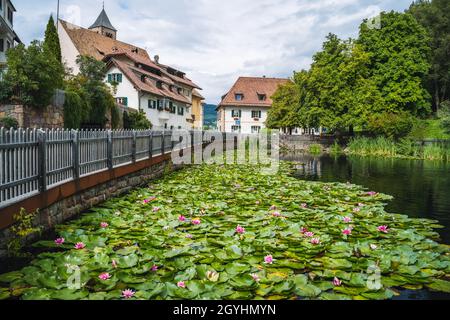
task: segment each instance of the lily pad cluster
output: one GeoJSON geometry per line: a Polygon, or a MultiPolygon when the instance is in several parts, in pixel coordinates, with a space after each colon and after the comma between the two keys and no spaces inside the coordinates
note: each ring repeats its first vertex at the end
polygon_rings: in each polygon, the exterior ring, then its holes
{"type": "Polygon", "coordinates": [[[450,268],[449,247],[439,243],[438,222],[424,219],[412,219],[405,215],[386,213],[384,207],[390,196],[366,191],[361,187],[349,184],[310,182],[299,180],[291,176],[291,164],[283,163],[279,172],[273,175],[264,175],[258,166],[231,166],[207,165],[189,168],[169,175],[123,197],[110,200],[74,221],[57,227],[58,239],[38,242],[34,246],[46,249],[30,265],[20,270],[0,276],[0,299],[16,298],[32,300],[53,299],[230,299],[388,299],[399,293],[398,288],[417,289],[427,288],[445,292],[450,292],[448,275],[450,268]]]}

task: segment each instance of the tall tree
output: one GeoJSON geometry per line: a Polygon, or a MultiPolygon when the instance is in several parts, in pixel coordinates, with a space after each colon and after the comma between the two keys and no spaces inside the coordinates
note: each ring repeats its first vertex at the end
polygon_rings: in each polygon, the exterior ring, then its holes
{"type": "Polygon", "coordinates": [[[61,50],[59,39],[53,16],[50,16],[45,33],[44,48],[46,52],[52,54],[59,62],[62,59],[61,50]]]}
{"type": "Polygon", "coordinates": [[[403,14],[395,12],[383,13],[381,15],[381,28],[375,28],[364,21],[360,28],[360,36],[358,42],[370,56],[370,74],[381,93],[389,112],[407,111],[415,115],[424,115],[430,112],[430,102],[431,98],[424,86],[424,79],[430,68],[429,58],[430,52],[428,32],[417,21],[410,13],[403,14]]]}
{"type": "Polygon", "coordinates": [[[450,100],[450,1],[446,0],[418,0],[413,3],[409,9],[409,11],[428,31],[431,38],[430,44],[432,49],[432,53],[430,61],[431,65],[430,71],[427,77],[426,85],[433,97],[433,111],[438,111],[439,107],[443,101],[450,100]]]}

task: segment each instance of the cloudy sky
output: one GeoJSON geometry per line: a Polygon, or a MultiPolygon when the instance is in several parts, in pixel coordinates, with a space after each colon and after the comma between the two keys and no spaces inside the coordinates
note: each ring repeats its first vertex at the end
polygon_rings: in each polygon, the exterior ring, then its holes
{"type": "MultiPolygon", "coordinates": [[[[342,38],[355,37],[362,19],[375,16],[381,11],[389,10],[404,11],[413,0],[127,0],[105,0],[105,7],[112,23],[118,30],[118,39],[148,49],[150,56],[159,55],[162,63],[169,64],[186,72],[188,76],[202,87],[206,102],[216,104],[220,102],[220,97],[227,92],[236,79],[240,76],[290,77],[293,71],[309,67],[313,53],[320,49],[325,36],[330,32],[336,33],[342,38]]],[[[17,13],[15,20],[15,28],[22,40],[27,43],[34,39],[42,39],[46,23],[50,14],[56,12],[56,0],[31,1],[27,0],[13,0],[17,13]]],[[[100,12],[103,0],[61,0],[61,17],[87,28],[93,23],[100,12]]]]}

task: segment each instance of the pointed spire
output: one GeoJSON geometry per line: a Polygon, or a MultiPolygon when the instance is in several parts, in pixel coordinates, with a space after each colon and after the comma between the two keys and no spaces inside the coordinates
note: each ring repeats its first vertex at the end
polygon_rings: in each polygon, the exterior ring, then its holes
{"type": "Polygon", "coordinates": [[[89,29],[97,28],[98,27],[102,27],[115,31],[117,31],[113,26],[111,23],[107,14],[104,7],[104,1],[103,3],[103,8],[100,14],[97,19],[94,23],[89,29]]]}

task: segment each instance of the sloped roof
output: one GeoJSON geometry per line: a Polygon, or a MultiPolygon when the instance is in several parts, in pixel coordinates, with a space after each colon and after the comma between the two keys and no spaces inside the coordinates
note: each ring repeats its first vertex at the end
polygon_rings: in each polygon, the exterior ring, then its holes
{"type": "Polygon", "coordinates": [[[223,98],[219,106],[263,106],[270,107],[273,102],[271,98],[280,85],[286,84],[290,81],[289,79],[254,77],[240,77],[229,91],[223,98]],[[243,100],[237,101],[235,95],[237,94],[243,94],[243,100]],[[265,95],[266,99],[262,102],[259,98],[259,95],[265,95]]]}
{"type": "Polygon", "coordinates": [[[92,29],[98,27],[104,27],[114,31],[117,31],[112,25],[106,12],[103,8],[102,10],[96,21],[94,23],[89,29],[92,29]]]}
{"type": "Polygon", "coordinates": [[[150,59],[150,58],[146,50],[102,35],[94,31],[83,28],[62,20],[59,21],[81,55],[86,55],[94,57],[98,60],[102,60],[107,55],[118,51],[129,52],[130,54],[137,50],[136,55],[143,58],[150,59]]]}
{"type": "Polygon", "coordinates": [[[201,100],[205,100],[205,98],[200,94],[201,93],[197,91],[199,90],[194,89],[192,93],[192,95],[201,99],[201,100]]]}
{"type": "MultiPolygon", "coordinates": [[[[190,104],[191,102],[188,98],[182,95],[177,92],[170,91],[166,82],[161,88],[156,87],[155,84],[147,79],[144,82],[138,74],[146,74],[145,70],[143,70],[127,63],[114,58],[110,58],[110,63],[112,63],[121,70],[124,74],[133,84],[136,88],[142,91],[163,97],[170,98],[176,101],[181,102],[186,104],[190,104]]],[[[152,73],[151,75],[153,78],[154,76],[152,73]]]]}

